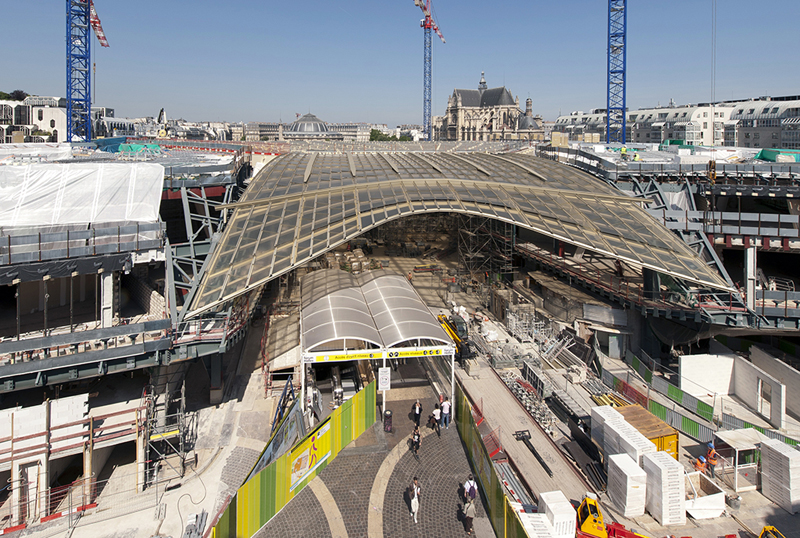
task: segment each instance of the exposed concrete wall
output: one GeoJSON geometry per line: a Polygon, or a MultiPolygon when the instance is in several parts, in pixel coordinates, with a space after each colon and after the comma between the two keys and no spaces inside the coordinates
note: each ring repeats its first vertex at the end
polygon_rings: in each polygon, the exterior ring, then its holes
{"type": "Polygon", "coordinates": [[[702,354],[681,356],[679,361],[680,381],[680,389],[694,396],[699,397],[711,394],[727,395],[733,392],[734,386],[734,367],[736,356],[732,352],[725,354],[702,354]],[[708,374],[713,371],[713,375],[708,374]]]}
{"type": "MultiPolygon", "coordinates": [[[[795,388],[800,387],[800,372],[782,361],[764,351],[757,346],[750,347],[750,358],[753,364],[779,381],[787,387],[791,387],[795,388]]],[[[800,390],[786,390],[786,411],[795,417],[800,418],[800,390]]]]}
{"type": "Polygon", "coordinates": [[[785,427],[785,416],[786,386],[763,370],[741,357],[736,356],[734,368],[734,394],[751,408],[758,412],[760,395],[758,391],[758,379],[771,386],[771,395],[770,416],[765,418],[775,427],[781,429],[785,427]]]}

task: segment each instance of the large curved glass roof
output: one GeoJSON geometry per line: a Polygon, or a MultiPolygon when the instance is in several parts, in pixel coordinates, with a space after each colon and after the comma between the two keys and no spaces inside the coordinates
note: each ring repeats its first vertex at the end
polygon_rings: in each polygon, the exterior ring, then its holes
{"type": "Polygon", "coordinates": [[[624,195],[603,182],[574,168],[524,154],[452,153],[377,153],[355,154],[290,153],[272,160],[252,181],[240,201],[228,207],[236,208],[218,245],[207,264],[201,284],[189,307],[188,316],[196,315],[259,286],[373,228],[400,217],[429,212],[454,212],[494,218],[630,263],[705,286],[727,290],[726,282],[685,244],[640,207],[641,201],[624,195]]]}
{"type": "Polygon", "coordinates": [[[302,278],[301,285],[301,345],[304,352],[313,352],[350,342],[362,349],[376,349],[389,348],[412,341],[433,341],[439,344],[452,344],[450,339],[407,280],[401,275],[384,270],[373,271],[356,276],[338,269],[330,269],[310,273],[302,278]]]}

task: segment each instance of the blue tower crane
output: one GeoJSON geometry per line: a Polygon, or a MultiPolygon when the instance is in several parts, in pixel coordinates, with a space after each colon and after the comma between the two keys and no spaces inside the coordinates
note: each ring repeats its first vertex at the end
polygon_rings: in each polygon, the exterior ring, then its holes
{"type": "Polygon", "coordinates": [[[608,76],[606,142],[626,144],[626,28],[627,24],[626,7],[626,0],[609,0],[608,33],[608,76]]]}
{"type": "Polygon", "coordinates": [[[444,44],[446,42],[441,32],[431,14],[431,0],[414,0],[415,5],[421,8],[425,17],[420,21],[420,25],[424,30],[424,80],[423,103],[423,128],[425,140],[432,140],[431,111],[431,78],[432,56],[432,47],[431,30],[434,30],[444,44]]]}
{"type": "Polygon", "coordinates": [[[67,86],[66,90],[68,127],[67,132],[67,141],[72,141],[77,138],[86,141],[91,140],[92,132],[91,103],[91,53],[90,26],[94,31],[102,47],[109,47],[93,4],[92,0],[66,0],[67,18],[66,50],[67,56],[67,86]]]}

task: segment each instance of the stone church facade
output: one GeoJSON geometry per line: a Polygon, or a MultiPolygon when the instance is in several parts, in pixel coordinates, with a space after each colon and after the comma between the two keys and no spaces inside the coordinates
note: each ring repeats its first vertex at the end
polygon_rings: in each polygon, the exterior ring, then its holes
{"type": "Polygon", "coordinates": [[[445,115],[432,118],[435,140],[460,141],[518,140],[532,140],[543,139],[544,133],[541,116],[534,116],[532,110],[532,102],[529,97],[526,101],[526,109],[524,113],[520,110],[518,97],[514,98],[509,90],[504,87],[488,88],[482,72],[477,90],[455,89],[449,98],[445,115]]]}

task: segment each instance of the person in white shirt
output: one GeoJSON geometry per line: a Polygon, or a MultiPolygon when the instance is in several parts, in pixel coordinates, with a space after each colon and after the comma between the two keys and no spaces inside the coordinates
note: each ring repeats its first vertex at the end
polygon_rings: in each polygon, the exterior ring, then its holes
{"type": "Polygon", "coordinates": [[[414,519],[414,522],[417,523],[417,516],[419,509],[419,502],[421,491],[418,481],[417,477],[414,477],[411,485],[409,489],[409,494],[411,506],[411,514],[414,519]]]}
{"type": "Polygon", "coordinates": [[[448,399],[449,398],[445,397],[441,407],[442,415],[442,421],[445,427],[445,429],[449,429],[450,420],[451,414],[451,404],[448,399]]]}

